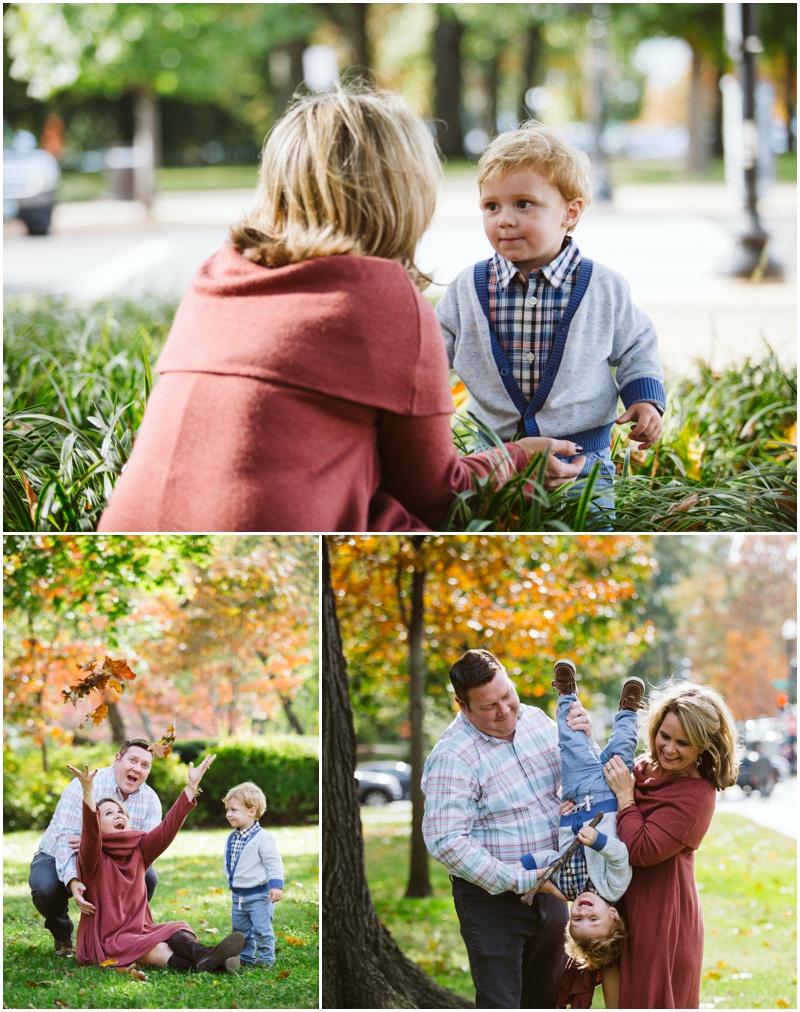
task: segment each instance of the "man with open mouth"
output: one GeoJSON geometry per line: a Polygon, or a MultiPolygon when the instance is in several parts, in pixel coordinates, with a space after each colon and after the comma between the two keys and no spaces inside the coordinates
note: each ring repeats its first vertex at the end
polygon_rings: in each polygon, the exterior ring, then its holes
{"type": "MultiPolygon", "coordinates": [[[[82,826],[82,791],[78,780],[72,780],[62,793],[53,817],[41,841],[31,864],[29,879],[32,901],[45,920],[45,928],[53,934],[55,955],[74,956],[73,936],[74,926],[69,914],[69,899],[73,898],[81,912],[92,914],[95,907],[84,899],[85,886],[78,878],[76,858],[82,826]]],[[[126,806],[130,814],[130,823],[127,828],[148,832],[162,821],[162,810],[158,795],[145,783],[152,767],[153,753],[149,750],[150,744],[146,739],[130,739],[121,746],[111,765],[99,769],[93,784],[95,798],[116,798],[126,806]]],[[[152,899],[158,880],[155,866],[149,866],[145,878],[148,902],[152,899]]]]}

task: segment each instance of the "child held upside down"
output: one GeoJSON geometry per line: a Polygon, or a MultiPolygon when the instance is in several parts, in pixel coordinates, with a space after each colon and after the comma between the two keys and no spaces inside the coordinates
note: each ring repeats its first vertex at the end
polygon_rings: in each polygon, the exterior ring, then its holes
{"type": "MultiPolygon", "coordinates": [[[[631,879],[627,848],[617,837],[616,824],[617,800],[604,779],[603,768],[611,756],[618,755],[632,770],[638,735],[636,712],[641,708],[644,683],[638,678],[629,678],[624,682],[619,707],[607,747],[597,756],[584,732],[570,730],[565,719],[570,706],[577,699],[575,665],[567,659],[555,663],[553,686],[558,689],[557,720],[562,767],[562,814],[559,833],[559,847],[562,854],[577,836],[582,845],[549,881],[555,888],[549,890],[572,902],[566,937],[566,952],[578,967],[601,971],[606,1008],[617,1007],[619,973],[617,964],[626,929],[613,903],[623,895],[631,879]],[[588,825],[599,812],[603,817],[597,829],[588,825]]],[[[540,878],[559,855],[553,851],[524,855],[520,861],[524,868],[540,870],[540,878]]]]}

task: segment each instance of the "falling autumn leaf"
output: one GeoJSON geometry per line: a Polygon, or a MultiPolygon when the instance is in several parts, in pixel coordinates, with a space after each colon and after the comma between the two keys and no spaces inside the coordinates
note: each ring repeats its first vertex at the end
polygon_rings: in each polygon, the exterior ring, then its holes
{"type": "Polygon", "coordinates": [[[176,713],[173,723],[168,728],[166,733],[158,741],[150,744],[149,749],[155,758],[162,758],[170,754],[175,740],[175,726],[177,722],[177,713],[181,711],[179,709],[176,713]]]}
{"type": "Polygon", "coordinates": [[[94,724],[98,726],[101,724],[108,714],[108,707],[104,704],[100,704],[91,714],[91,718],[94,724]]]}

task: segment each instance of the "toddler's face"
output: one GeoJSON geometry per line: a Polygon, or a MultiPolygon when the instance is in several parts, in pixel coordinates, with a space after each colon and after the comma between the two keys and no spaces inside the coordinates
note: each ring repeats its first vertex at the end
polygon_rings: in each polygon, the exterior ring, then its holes
{"type": "Polygon", "coordinates": [[[235,829],[245,829],[254,824],[256,820],[256,808],[246,808],[242,801],[234,798],[227,802],[226,807],[226,818],[230,825],[235,829]]]}
{"type": "Polygon", "coordinates": [[[481,188],[481,204],[485,232],[494,249],[517,266],[527,279],[530,269],[545,266],[559,254],[566,231],[576,224],[583,206],[583,198],[576,198],[568,203],[557,189],[542,175],[534,170],[524,169],[486,180],[481,188]]]}
{"type": "Polygon", "coordinates": [[[604,938],[610,933],[615,921],[619,920],[619,916],[615,908],[595,893],[589,892],[583,892],[573,902],[570,914],[569,929],[572,937],[578,942],[589,939],[604,938]]]}

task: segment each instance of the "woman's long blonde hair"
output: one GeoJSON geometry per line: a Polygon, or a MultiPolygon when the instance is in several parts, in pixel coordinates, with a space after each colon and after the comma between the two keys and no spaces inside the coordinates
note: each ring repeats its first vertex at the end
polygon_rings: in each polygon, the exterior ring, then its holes
{"type": "Polygon", "coordinates": [[[721,695],[711,687],[690,682],[674,682],[652,697],[647,712],[642,715],[643,736],[649,747],[649,753],[644,757],[652,764],[657,764],[656,736],[667,714],[672,713],[679,719],[691,746],[701,752],[698,772],[719,790],[735,784],[738,776],[739,760],[742,750],[738,743],[734,717],[721,695]]]}
{"type": "Polygon", "coordinates": [[[398,96],[384,92],[340,86],[326,93],[296,98],[288,111],[276,124],[265,140],[255,205],[243,222],[230,231],[233,247],[253,262],[272,267],[339,254],[380,257],[400,261],[421,289],[431,282],[414,264],[415,250],[433,215],[441,169],[434,140],[422,119],[410,111],[398,96]]]}

